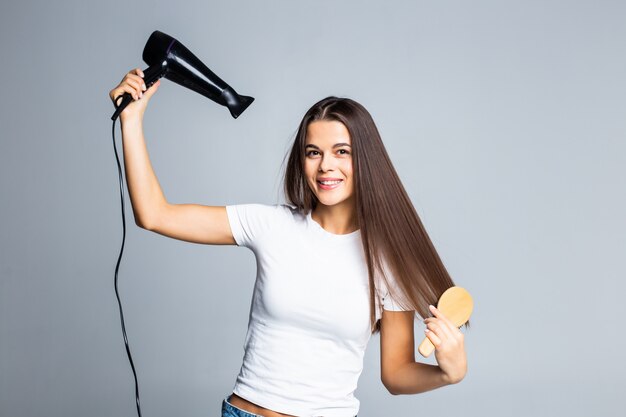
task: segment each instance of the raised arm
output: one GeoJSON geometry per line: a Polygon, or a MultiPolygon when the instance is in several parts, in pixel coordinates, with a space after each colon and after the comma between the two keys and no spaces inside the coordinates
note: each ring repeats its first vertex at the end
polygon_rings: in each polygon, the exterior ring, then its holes
{"type": "Polygon", "coordinates": [[[112,100],[126,92],[130,93],[135,100],[128,105],[120,115],[121,121],[126,179],[136,224],[140,227],[169,237],[194,243],[227,245],[235,243],[224,206],[208,206],[193,204],[171,204],[167,202],[151,164],[143,133],[143,116],[148,101],[158,89],[160,80],[147,90],[143,84],[141,69],[138,68],[129,72],[118,86],[109,93],[112,100]]]}

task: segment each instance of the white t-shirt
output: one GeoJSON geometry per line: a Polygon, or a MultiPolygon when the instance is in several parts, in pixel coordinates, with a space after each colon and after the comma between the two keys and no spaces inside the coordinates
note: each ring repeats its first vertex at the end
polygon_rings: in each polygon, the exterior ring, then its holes
{"type": "MultiPolygon", "coordinates": [[[[354,395],[363,366],[363,357],[370,337],[368,273],[359,229],[351,234],[337,235],[326,231],[308,215],[303,216],[290,206],[282,205],[243,204],[225,207],[236,244],[251,249],[256,256],[257,272],[244,347],[243,363],[232,392],[264,408],[301,417],[352,417],[358,414],[360,402],[354,395]]],[[[376,318],[381,318],[380,306],[387,310],[403,310],[389,296],[381,280],[376,299],[376,318]]]]}

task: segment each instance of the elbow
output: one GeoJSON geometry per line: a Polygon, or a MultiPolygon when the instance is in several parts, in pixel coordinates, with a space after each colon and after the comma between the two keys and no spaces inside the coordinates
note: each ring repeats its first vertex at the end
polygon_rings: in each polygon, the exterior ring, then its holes
{"type": "Polygon", "coordinates": [[[146,230],[151,230],[152,227],[152,223],[151,223],[147,220],[139,216],[135,216],[135,224],[139,227],[146,230]]]}
{"type": "Polygon", "coordinates": [[[161,218],[160,210],[153,210],[155,209],[146,210],[145,207],[142,211],[134,210],[133,212],[135,219],[135,224],[139,227],[146,230],[150,231],[154,231],[154,228],[157,227],[158,220],[161,218]]]}
{"type": "Polygon", "coordinates": [[[163,218],[163,210],[159,209],[152,209],[147,211],[145,210],[139,213],[134,212],[135,216],[135,222],[137,226],[143,229],[150,231],[154,231],[158,226],[163,218]]]}
{"type": "Polygon", "coordinates": [[[381,381],[383,385],[391,395],[395,395],[394,396],[399,394],[396,390],[395,392],[393,385],[392,385],[385,381],[387,380],[381,378],[381,381]]]}

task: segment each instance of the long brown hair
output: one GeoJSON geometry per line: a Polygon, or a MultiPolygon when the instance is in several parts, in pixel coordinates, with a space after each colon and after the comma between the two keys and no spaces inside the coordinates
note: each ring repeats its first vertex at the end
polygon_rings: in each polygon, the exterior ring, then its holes
{"type": "Polygon", "coordinates": [[[375,314],[375,275],[381,276],[391,295],[404,309],[416,311],[423,319],[430,316],[428,304],[435,305],[443,292],[454,284],[429,237],[389,158],[377,128],[369,112],[360,104],[348,98],[339,98],[331,96],[316,103],[306,112],[300,124],[290,153],[284,178],[285,196],[288,202],[296,207],[304,215],[317,206],[317,198],[307,184],[304,173],[304,163],[307,127],[313,121],[337,121],[346,126],[352,142],[353,166],[357,219],[368,269],[370,293],[370,322],[373,335],[381,330],[375,314]],[[394,286],[389,284],[386,271],[392,275],[401,294],[394,293],[394,286]]]}

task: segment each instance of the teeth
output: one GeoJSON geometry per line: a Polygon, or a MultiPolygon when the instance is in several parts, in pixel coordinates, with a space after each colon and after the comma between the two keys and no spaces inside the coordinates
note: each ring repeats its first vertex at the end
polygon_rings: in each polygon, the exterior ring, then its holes
{"type": "Polygon", "coordinates": [[[341,182],[341,180],[337,180],[333,181],[320,181],[321,184],[326,185],[332,185],[337,184],[341,182]]]}

